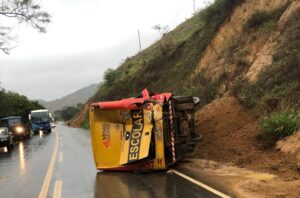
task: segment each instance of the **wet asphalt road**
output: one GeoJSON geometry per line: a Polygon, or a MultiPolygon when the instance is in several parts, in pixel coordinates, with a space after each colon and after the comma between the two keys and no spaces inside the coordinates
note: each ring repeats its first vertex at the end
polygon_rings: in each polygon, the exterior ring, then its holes
{"type": "Polygon", "coordinates": [[[49,181],[49,188],[47,188],[47,197],[59,197],[60,194],[62,198],[75,197],[83,198],[90,197],[125,197],[140,197],[144,198],[157,197],[189,197],[187,198],[199,197],[212,198],[217,196],[185,179],[174,174],[167,174],[165,171],[148,174],[138,175],[134,173],[106,172],[100,172],[95,169],[90,142],[90,137],[87,131],[79,129],[70,128],[59,124],[51,134],[42,134],[33,136],[31,139],[16,143],[15,147],[11,153],[6,153],[4,148],[0,150],[0,197],[6,198],[15,197],[23,197],[27,198],[39,197],[44,182],[47,177],[47,172],[52,158],[52,154],[57,143],[57,152],[54,163],[52,175],[48,177],[49,181]]]}

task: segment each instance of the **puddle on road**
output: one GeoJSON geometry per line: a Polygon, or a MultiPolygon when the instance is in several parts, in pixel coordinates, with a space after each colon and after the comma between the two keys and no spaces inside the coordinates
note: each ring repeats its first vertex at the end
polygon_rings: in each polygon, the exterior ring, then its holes
{"type": "Polygon", "coordinates": [[[21,174],[25,174],[24,173],[26,166],[25,155],[24,148],[24,144],[25,143],[21,142],[19,144],[19,154],[20,168],[21,174]]]}
{"type": "Polygon", "coordinates": [[[246,178],[258,180],[269,180],[275,178],[276,176],[271,174],[265,173],[260,173],[250,172],[252,173],[241,174],[238,176],[244,176],[246,178]]]}

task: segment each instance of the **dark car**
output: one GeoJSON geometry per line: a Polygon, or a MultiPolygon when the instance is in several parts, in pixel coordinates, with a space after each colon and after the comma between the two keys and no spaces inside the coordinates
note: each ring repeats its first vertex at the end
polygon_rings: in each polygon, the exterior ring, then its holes
{"type": "Polygon", "coordinates": [[[13,136],[11,132],[10,133],[7,127],[0,127],[0,147],[6,147],[8,152],[12,149],[14,145],[13,140],[13,136]]]}
{"type": "Polygon", "coordinates": [[[7,127],[10,132],[12,132],[12,133],[14,137],[19,139],[22,138],[29,138],[30,136],[30,131],[29,127],[22,123],[22,121],[21,116],[11,116],[7,117],[0,119],[0,127],[7,127]]]}

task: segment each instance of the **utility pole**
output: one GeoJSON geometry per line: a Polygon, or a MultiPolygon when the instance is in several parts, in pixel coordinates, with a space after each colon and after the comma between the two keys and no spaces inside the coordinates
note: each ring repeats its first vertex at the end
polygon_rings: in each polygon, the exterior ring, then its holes
{"type": "Polygon", "coordinates": [[[138,29],[138,33],[139,47],[139,51],[141,51],[141,42],[140,35],[140,31],[138,29]]]}
{"type": "Polygon", "coordinates": [[[195,14],[195,0],[193,0],[193,14],[195,14]]]}

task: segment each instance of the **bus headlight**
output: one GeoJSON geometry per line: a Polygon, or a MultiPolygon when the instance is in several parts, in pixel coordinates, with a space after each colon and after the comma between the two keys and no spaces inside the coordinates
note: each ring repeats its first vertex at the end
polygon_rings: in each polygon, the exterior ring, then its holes
{"type": "Polygon", "coordinates": [[[18,133],[19,134],[24,132],[24,128],[19,126],[17,127],[16,128],[16,133],[18,133]]]}

